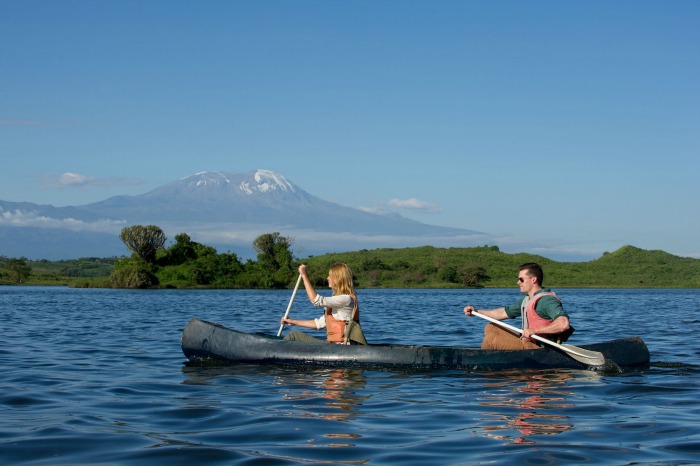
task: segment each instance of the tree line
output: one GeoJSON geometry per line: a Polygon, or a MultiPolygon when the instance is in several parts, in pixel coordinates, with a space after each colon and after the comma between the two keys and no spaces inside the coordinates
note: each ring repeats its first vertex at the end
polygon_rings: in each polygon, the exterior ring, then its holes
{"type": "Polygon", "coordinates": [[[120,238],[131,253],[130,257],[112,258],[84,258],[75,260],[51,262],[44,260],[31,262],[26,257],[14,258],[0,257],[0,284],[68,284],[75,287],[151,288],[198,288],[282,289],[287,287],[297,276],[292,249],[294,240],[277,232],[262,234],[254,240],[253,247],[258,256],[256,261],[249,259],[244,262],[234,253],[218,253],[215,248],[193,241],[186,232],[175,235],[173,244],[166,246],[167,237],[161,228],[155,225],[135,225],[121,229],[120,238]]]}
{"type": "MultiPolygon", "coordinates": [[[[124,227],[119,238],[132,253],[131,257],[118,260],[110,279],[110,286],[115,288],[192,287],[264,289],[281,289],[289,287],[296,277],[298,262],[292,253],[293,239],[277,232],[262,234],[253,241],[253,248],[257,255],[257,261],[248,260],[244,263],[233,253],[218,254],[214,248],[195,242],[185,233],[177,234],[172,245],[165,247],[166,236],[158,226],[153,225],[124,227]]],[[[365,286],[381,286],[381,281],[399,276],[407,283],[418,285],[425,282],[425,277],[429,275],[441,287],[481,287],[489,277],[482,265],[469,262],[454,265],[439,261],[415,271],[411,262],[404,260],[394,264],[386,263],[374,256],[364,256],[356,270],[356,285],[360,285],[357,277],[361,276],[365,286]]],[[[313,265],[309,277],[319,286],[325,286],[325,273],[333,262],[345,262],[341,260],[326,260],[310,257],[306,261],[313,265]]],[[[498,251],[496,246],[487,249],[498,251]]],[[[348,258],[350,262],[355,262],[354,258],[348,258]]]]}
{"type": "Polygon", "coordinates": [[[235,253],[217,253],[215,248],[191,240],[190,236],[185,233],[175,235],[173,244],[165,248],[166,237],[161,228],[155,225],[137,225],[123,228],[119,237],[131,253],[131,257],[119,259],[114,265],[114,271],[110,277],[110,286],[114,288],[150,288],[157,287],[188,288],[192,287],[269,289],[286,288],[296,274],[292,250],[293,238],[284,236],[277,232],[262,234],[254,240],[253,247],[257,255],[257,261],[249,260],[243,263],[235,253]]]}

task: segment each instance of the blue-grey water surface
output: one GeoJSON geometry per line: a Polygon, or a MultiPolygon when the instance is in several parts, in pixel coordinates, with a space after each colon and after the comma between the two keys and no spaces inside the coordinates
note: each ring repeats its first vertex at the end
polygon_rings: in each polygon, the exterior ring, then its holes
{"type": "MultiPolygon", "coordinates": [[[[180,347],[180,332],[193,315],[245,331],[276,333],[292,291],[209,290],[205,291],[76,289],[57,287],[0,287],[2,389],[0,393],[0,464],[55,465],[119,465],[410,464],[470,465],[475,464],[700,464],[700,290],[557,290],[578,330],[569,342],[575,345],[634,335],[642,336],[651,351],[651,366],[619,373],[572,370],[477,372],[454,371],[396,372],[319,369],[304,370],[246,365],[206,366],[187,364],[180,347]]],[[[516,289],[448,290],[363,290],[359,290],[365,334],[371,342],[480,346],[484,321],[463,316],[462,308],[468,303],[485,309],[506,304],[518,298],[516,289]]],[[[319,316],[301,291],[297,296],[291,313],[296,319],[319,316]]]]}

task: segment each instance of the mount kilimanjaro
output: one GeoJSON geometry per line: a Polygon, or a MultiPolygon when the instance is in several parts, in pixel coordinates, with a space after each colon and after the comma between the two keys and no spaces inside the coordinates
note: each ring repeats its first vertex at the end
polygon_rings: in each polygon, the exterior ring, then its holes
{"type": "Polygon", "coordinates": [[[138,224],[159,225],[170,239],[179,233],[186,233],[195,241],[215,247],[219,252],[232,251],[244,257],[252,257],[252,240],[261,234],[275,231],[295,239],[294,247],[298,254],[308,255],[385,247],[405,247],[426,245],[464,247],[483,244],[491,239],[489,235],[469,230],[429,225],[394,214],[388,215],[367,212],[323,200],[308,193],[279,174],[268,170],[257,170],[249,173],[226,172],[202,172],[170,183],[141,195],[112,197],[102,201],[81,206],[59,207],[21,202],[0,201],[0,256],[55,260],[83,257],[108,257],[129,254],[119,239],[119,233],[123,227],[138,224]]]}

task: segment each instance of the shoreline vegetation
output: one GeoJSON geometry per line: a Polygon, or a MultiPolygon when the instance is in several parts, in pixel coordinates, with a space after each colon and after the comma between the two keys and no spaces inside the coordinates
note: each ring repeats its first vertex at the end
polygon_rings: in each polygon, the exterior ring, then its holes
{"type": "Polygon", "coordinates": [[[165,248],[166,239],[157,225],[126,227],[120,237],[132,253],[131,257],[89,258],[55,261],[0,257],[0,285],[66,286],[81,288],[265,289],[291,289],[296,281],[298,264],[305,263],[309,266],[310,277],[317,287],[326,287],[325,272],[333,262],[344,262],[352,268],[357,288],[509,288],[514,286],[518,265],[527,262],[539,262],[545,271],[545,286],[553,288],[700,288],[700,259],[678,257],[659,250],[645,250],[628,245],[588,262],[559,262],[534,254],[501,252],[497,246],[439,248],[430,246],[364,250],[297,258],[292,253],[293,238],[271,233],[261,235],[252,243],[258,259],[243,262],[233,253],[218,253],[214,248],[194,242],[184,233],[175,236],[175,242],[165,248]]]}

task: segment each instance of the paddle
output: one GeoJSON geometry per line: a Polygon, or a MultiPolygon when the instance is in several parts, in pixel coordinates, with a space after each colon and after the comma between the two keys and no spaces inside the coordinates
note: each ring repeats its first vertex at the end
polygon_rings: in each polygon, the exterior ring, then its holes
{"type": "MultiPolygon", "coordinates": [[[[603,353],[583,349],[572,345],[562,345],[537,335],[531,335],[532,338],[560,349],[565,352],[574,359],[584,364],[592,366],[603,366],[607,364],[603,353]]],[[[522,330],[518,328],[474,311],[471,314],[516,332],[522,335],[522,330]]]]}
{"type": "MultiPolygon", "coordinates": [[[[295,286],[289,303],[283,318],[286,318],[291,310],[292,304],[295,298],[295,296],[300,285],[302,278],[301,274],[300,274],[297,281],[295,286]]],[[[284,322],[280,325],[279,330],[277,334],[278,338],[280,336],[284,326],[284,322]]]]}

